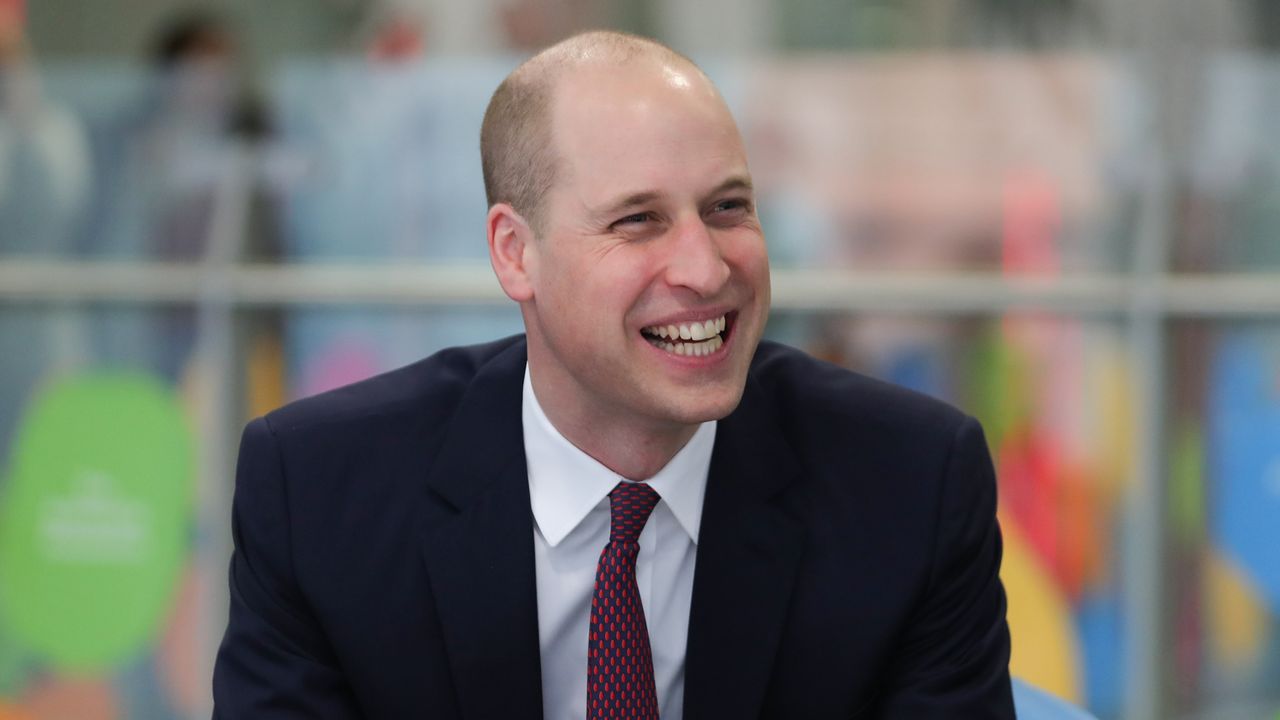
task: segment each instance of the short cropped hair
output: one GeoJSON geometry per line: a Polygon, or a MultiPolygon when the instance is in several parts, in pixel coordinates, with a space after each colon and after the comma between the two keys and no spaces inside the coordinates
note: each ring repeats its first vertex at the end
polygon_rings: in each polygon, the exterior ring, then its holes
{"type": "Polygon", "coordinates": [[[553,143],[551,123],[552,100],[557,83],[567,70],[593,63],[620,65],[641,56],[682,63],[697,69],[689,59],[654,40],[616,31],[592,31],[573,36],[542,51],[513,70],[496,89],[487,107],[481,127],[480,148],[486,197],[490,207],[498,203],[508,203],[528,221],[537,234],[542,231],[544,196],[556,179],[558,161],[553,143]]]}

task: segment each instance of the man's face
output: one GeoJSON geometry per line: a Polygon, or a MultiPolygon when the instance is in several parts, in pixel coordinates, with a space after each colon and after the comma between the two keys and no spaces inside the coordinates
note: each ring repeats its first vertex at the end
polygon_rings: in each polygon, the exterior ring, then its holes
{"type": "Polygon", "coordinates": [[[756,213],[746,158],[736,126],[719,97],[696,71],[651,61],[634,67],[577,69],[561,80],[552,103],[552,137],[558,162],[556,182],[546,195],[541,233],[525,253],[533,298],[523,306],[529,334],[531,368],[542,403],[579,422],[639,424],[657,428],[685,426],[727,416],[739,403],[748,367],[766,321],[770,295],[766,246],[756,213]]]}

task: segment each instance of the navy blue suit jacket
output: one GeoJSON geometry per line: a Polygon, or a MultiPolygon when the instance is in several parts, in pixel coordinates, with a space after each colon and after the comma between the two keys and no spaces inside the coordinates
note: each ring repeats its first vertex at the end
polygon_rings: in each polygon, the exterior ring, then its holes
{"type": "MultiPolygon", "coordinates": [[[[521,427],[521,392],[527,345],[519,336],[481,346],[448,350],[400,370],[284,407],[248,424],[242,439],[234,500],[230,617],[213,678],[216,718],[539,718],[542,710],[532,522],[521,427]]],[[[784,346],[762,342],[752,366],[740,406],[718,425],[701,524],[687,646],[685,717],[694,720],[754,718],[1012,718],[1005,598],[998,574],[1001,553],[994,474],[978,423],[942,403],[819,362],[784,346]]]]}

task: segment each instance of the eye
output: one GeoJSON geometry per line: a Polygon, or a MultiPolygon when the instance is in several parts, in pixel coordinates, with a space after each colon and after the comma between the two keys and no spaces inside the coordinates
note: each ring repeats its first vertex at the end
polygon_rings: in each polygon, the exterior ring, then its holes
{"type": "Polygon", "coordinates": [[[742,198],[731,198],[718,201],[711,208],[711,214],[723,219],[736,219],[742,217],[750,212],[751,205],[749,200],[742,198]]]}
{"type": "Polygon", "coordinates": [[[612,227],[617,227],[641,224],[649,221],[653,218],[650,212],[643,212],[641,213],[635,213],[621,218],[612,223],[612,227]]]}

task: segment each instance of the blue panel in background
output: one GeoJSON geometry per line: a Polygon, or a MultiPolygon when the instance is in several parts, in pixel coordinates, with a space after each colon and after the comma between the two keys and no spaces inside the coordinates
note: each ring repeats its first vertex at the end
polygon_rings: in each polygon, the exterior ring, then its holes
{"type": "Polygon", "coordinates": [[[1280,332],[1255,326],[1224,331],[1213,362],[1210,381],[1208,465],[1211,479],[1210,528],[1215,543],[1244,569],[1263,594],[1273,613],[1280,613],[1280,483],[1280,332]]]}

